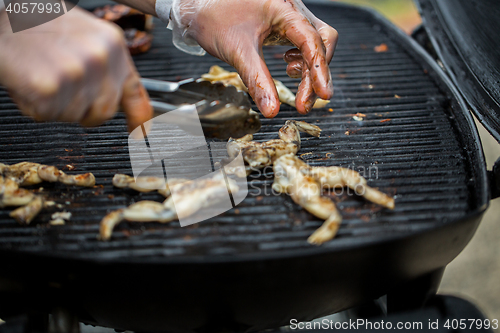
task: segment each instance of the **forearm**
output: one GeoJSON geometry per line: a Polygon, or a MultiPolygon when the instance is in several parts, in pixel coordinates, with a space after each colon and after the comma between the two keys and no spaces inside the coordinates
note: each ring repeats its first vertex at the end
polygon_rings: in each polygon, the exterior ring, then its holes
{"type": "Polygon", "coordinates": [[[116,0],[116,1],[134,8],[143,12],[143,13],[150,14],[156,16],[157,16],[157,14],[155,8],[156,0],[116,0]]]}

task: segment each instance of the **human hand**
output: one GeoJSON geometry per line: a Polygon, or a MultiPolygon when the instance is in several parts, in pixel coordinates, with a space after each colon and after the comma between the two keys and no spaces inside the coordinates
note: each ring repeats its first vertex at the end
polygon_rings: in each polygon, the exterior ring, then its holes
{"type": "Polygon", "coordinates": [[[262,45],[270,43],[288,41],[297,48],[290,50],[285,54],[284,59],[288,63],[287,72],[289,76],[302,78],[296,98],[296,108],[301,114],[309,113],[317,97],[329,100],[333,94],[333,86],[328,65],[332,58],[338,37],[337,31],[314,16],[300,0],[241,0],[237,1],[227,0],[174,0],[171,16],[174,28],[174,42],[181,37],[187,45],[193,45],[195,41],[210,54],[226,62],[236,68],[258,107],[265,117],[273,117],[278,113],[280,105],[275,86],[263,58],[262,45]]]}
{"type": "Polygon", "coordinates": [[[85,126],[96,126],[113,117],[120,105],[127,117],[129,132],[152,117],[152,111],[147,93],[143,86],[124,42],[123,33],[117,26],[98,19],[78,8],[74,8],[66,14],[42,25],[20,32],[12,33],[8,24],[6,13],[0,13],[0,83],[8,89],[13,99],[18,105],[23,114],[31,116],[37,120],[54,120],[70,122],[79,122],[85,126]]]}

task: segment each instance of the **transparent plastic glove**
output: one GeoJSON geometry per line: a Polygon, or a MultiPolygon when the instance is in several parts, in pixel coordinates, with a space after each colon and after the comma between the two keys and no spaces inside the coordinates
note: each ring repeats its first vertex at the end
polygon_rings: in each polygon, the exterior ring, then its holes
{"type": "Polygon", "coordinates": [[[32,116],[36,120],[54,120],[80,123],[85,126],[96,126],[111,118],[120,106],[126,114],[130,131],[152,117],[152,111],[147,93],[143,87],[125,44],[122,31],[114,25],[98,19],[78,8],[74,8],[70,12],[42,25],[14,34],[11,31],[5,12],[0,14],[0,83],[6,87],[24,115],[32,116]]]}
{"type": "Polygon", "coordinates": [[[193,53],[198,44],[210,54],[235,67],[263,115],[267,117],[273,117],[278,113],[280,104],[276,90],[268,69],[263,59],[262,46],[266,44],[281,44],[294,45],[297,49],[288,52],[284,59],[288,62],[287,73],[293,77],[303,77],[296,98],[296,108],[301,113],[309,113],[316,98],[329,99],[333,96],[333,86],[328,65],[332,58],[338,37],[337,31],[315,17],[300,0],[174,0],[172,7],[171,20],[175,44],[193,53]]]}

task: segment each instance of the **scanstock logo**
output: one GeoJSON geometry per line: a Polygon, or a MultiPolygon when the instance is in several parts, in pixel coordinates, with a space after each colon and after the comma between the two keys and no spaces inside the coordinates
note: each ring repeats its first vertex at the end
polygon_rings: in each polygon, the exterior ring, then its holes
{"type": "Polygon", "coordinates": [[[63,15],[71,10],[78,4],[79,0],[3,0],[12,30],[14,33],[35,27],[36,26],[46,23],[58,17],[63,15]]]}

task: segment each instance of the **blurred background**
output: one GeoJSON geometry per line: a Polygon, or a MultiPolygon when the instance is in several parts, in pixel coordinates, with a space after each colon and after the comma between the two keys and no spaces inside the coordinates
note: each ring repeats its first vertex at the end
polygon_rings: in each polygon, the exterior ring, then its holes
{"type": "MultiPolygon", "coordinates": [[[[490,319],[500,319],[500,267],[500,199],[492,201],[474,237],[465,249],[446,269],[440,288],[439,293],[456,295],[469,300],[476,304],[490,319]]],[[[413,0],[335,0],[361,6],[367,6],[373,8],[381,13],[402,29],[409,34],[422,22],[413,0]]],[[[480,134],[489,170],[491,169],[496,159],[500,157],[500,144],[475,120],[480,134]]]]}

